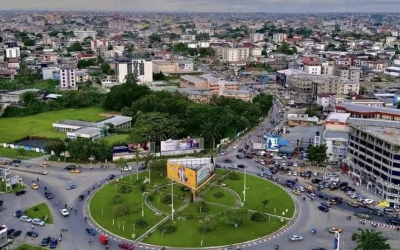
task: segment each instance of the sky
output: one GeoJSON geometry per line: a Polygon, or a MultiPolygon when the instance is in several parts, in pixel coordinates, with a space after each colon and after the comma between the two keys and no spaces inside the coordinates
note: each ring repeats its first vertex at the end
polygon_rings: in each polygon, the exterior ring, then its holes
{"type": "Polygon", "coordinates": [[[126,11],[139,12],[143,11],[172,12],[264,12],[275,13],[288,12],[293,13],[316,12],[399,12],[400,8],[400,0],[0,0],[0,10],[72,10],[77,11],[81,10],[86,11],[126,11]]]}

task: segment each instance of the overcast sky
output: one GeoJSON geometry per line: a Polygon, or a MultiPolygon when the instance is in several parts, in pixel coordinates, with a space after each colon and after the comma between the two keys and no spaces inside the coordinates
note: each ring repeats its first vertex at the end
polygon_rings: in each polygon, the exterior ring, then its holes
{"type": "Polygon", "coordinates": [[[0,0],[0,10],[13,10],[17,9],[28,10],[81,10],[104,11],[167,11],[188,12],[186,11],[197,12],[273,12],[311,12],[399,12],[400,8],[400,0],[0,0]]]}

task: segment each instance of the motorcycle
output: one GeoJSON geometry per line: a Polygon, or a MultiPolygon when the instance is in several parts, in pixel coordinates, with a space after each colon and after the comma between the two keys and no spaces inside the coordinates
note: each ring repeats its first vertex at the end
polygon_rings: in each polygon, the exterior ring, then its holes
{"type": "Polygon", "coordinates": [[[312,235],[314,235],[318,232],[317,231],[316,229],[312,229],[311,231],[312,235]]]}

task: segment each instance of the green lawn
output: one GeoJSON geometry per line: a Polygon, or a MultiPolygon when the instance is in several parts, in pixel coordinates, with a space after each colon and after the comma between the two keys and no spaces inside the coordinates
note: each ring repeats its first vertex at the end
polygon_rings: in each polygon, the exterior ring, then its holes
{"type": "MultiPolygon", "coordinates": [[[[256,176],[247,175],[246,185],[247,183],[246,197],[245,208],[262,212],[280,215],[285,211],[285,217],[292,217],[294,213],[294,204],[293,200],[289,194],[281,187],[271,182],[265,180],[256,176]],[[263,205],[263,201],[268,201],[267,205],[263,205]],[[286,214],[286,209],[289,211],[286,214]],[[276,207],[276,213],[274,212],[276,207]]],[[[243,203],[244,174],[240,173],[239,172],[240,180],[231,180],[227,178],[223,181],[230,188],[238,193],[243,203]]]]}
{"type": "Polygon", "coordinates": [[[223,212],[227,210],[227,208],[226,207],[209,204],[207,204],[209,209],[209,211],[200,213],[200,211],[198,206],[196,203],[192,203],[194,204],[191,204],[180,213],[181,215],[185,216],[192,215],[196,217],[200,217],[210,215],[218,214],[223,212]]]}
{"type": "Polygon", "coordinates": [[[210,232],[203,233],[199,230],[198,225],[199,219],[188,220],[182,221],[174,220],[177,224],[177,231],[171,234],[164,234],[163,236],[159,229],[142,242],[152,244],[163,246],[180,247],[205,247],[227,245],[246,241],[267,235],[281,228],[286,222],[282,223],[277,219],[271,217],[270,221],[262,222],[255,222],[249,221],[237,228],[232,225],[229,225],[219,222],[219,216],[212,218],[217,224],[216,228],[210,232]],[[201,245],[201,241],[203,238],[203,245],[201,245]]]}
{"type": "Polygon", "coordinates": [[[25,152],[22,157],[16,149],[0,147],[0,156],[9,158],[18,159],[23,159],[34,158],[42,156],[44,154],[36,152],[25,150],[25,152]]]}
{"type": "Polygon", "coordinates": [[[113,135],[102,138],[102,140],[107,142],[110,146],[111,145],[118,142],[122,142],[127,143],[128,141],[129,135],[127,134],[116,134],[114,135],[113,135]]]}
{"type": "MultiPolygon", "coordinates": [[[[13,186],[10,192],[11,193],[15,193],[20,190],[26,189],[27,188],[23,185],[22,185],[17,184],[13,186]]],[[[6,191],[5,182],[6,181],[0,181],[0,190],[1,192],[5,192],[6,191]]]]}
{"type": "Polygon", "coordinates": [[[211,202],[222,204],[230,206],[234,206],[236,202],[235,198],[231,192],[227,191],[225,190],[227,189],[217,186],[213,186],[215,187],[209,188],[211,189],[204,194],[203,193],[204,200],[211,202]],[[221,197],[219,197],[213,196],[217,193],[221,193],[225,196],[221,197]]]}
{"type": "MultiPolygon", "coordinates": [[[[138,180],[142,182],[147,178],[149,177],[149,171],[140,171],[137,179],[137,172],[133,170],[129,172],[125,172],[123,175],[123,179],[120,181],[130,184],[135,184],[138,178],[138,180]]],[[[152,188],[156,185],[164,185],[172,182],[164,176],[160,176],[159,174],[152,172],[151,173],[150,179],[151,183],[150,184],[146,184],[148,188],[152,188]]],[[[136,168],[136,162],[131,162],[127,165],[135,166],[136,168]]]]}
{"type": "Polygon", "coordinates": [[[48,207],[45,203],[41,203],[37,205],[25,210],[24,213],[26,215],[30,217],[31,218],[37,218],[41,219],[47,216],[47,220],[45,222],[48,224],[53,224],[53,219],[50,211],[48,207]],[[37,209],[39,210],[35,211],[37,207],[37,209]]]}
{"type": "Polygon", "coordinates": [[[43,250],[47,248],[44,248],[36,246],[25,244],[24,244],[19,247],[15,249],[18,250],[43,250]]]}
{"type": "Polygon", "coordinates": [[[96,107],[89,107],[91,108],[73,109],[68,109],[50,112],[47,112],[32,116],[16,118],[0,118],[0,142],[9,143],[30,135],[37,136],[45,136],[53,138],[65,138],[65,133],[57,132],[53,131],[52,123],[58,121],[70,119],[78,120],[97,121],[105,118],[99,114],[106,112],[102,108],[96,107]]]}
{"type": "Polygon", "coordinates": [[[132,234],[135,234],[136,238],[138,237],[148,230],[162,219],[164,217],[156,216],[154,212],[144,205],[144,217],[142,217],[142,194],[138,189],[134,189],[131,193],[123,194],[118,193],[117,189],[119,185],[107,185],[101,189],[101,191],[97,192],[91,200],[89,209],[92,217],[100,226],[116,234],[128,239],[132,239],[132,234]],[[121,196],[121,202],[129,207],[129,214],[120,218],[112,216],[112,211],[115,205],[112,202],[112,198],[117,194],[121,196]],[[147,227],[143,228],[134,227],[135,220],[142,218],[148,223],[147,227]]]}

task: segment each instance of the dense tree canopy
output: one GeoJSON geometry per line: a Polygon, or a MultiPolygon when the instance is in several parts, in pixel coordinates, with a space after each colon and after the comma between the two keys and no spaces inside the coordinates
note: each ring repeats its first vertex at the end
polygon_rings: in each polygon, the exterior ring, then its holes
{"type": "Polygon", "coordinates": [[[387,250],[391,249],[391,246],[387,243],[388,239],[383,236],[381,232],[371,229],[364,229],[358,228],[359,233],[354,235],[357,242],[357,247],[354,249],[359,250],[387,250]]]}
{"type": "Polygon", "coordinates": [[[138,100],[142,97],[147,95],[151,93],[150,89],[148,87],[135,84],[126,83],[112,87],[110,92],[106,94],[104,105],[105,108],[110,110],[121,111],[122,108],[127,107],[131,107],[132,103],[138,100]]]}

